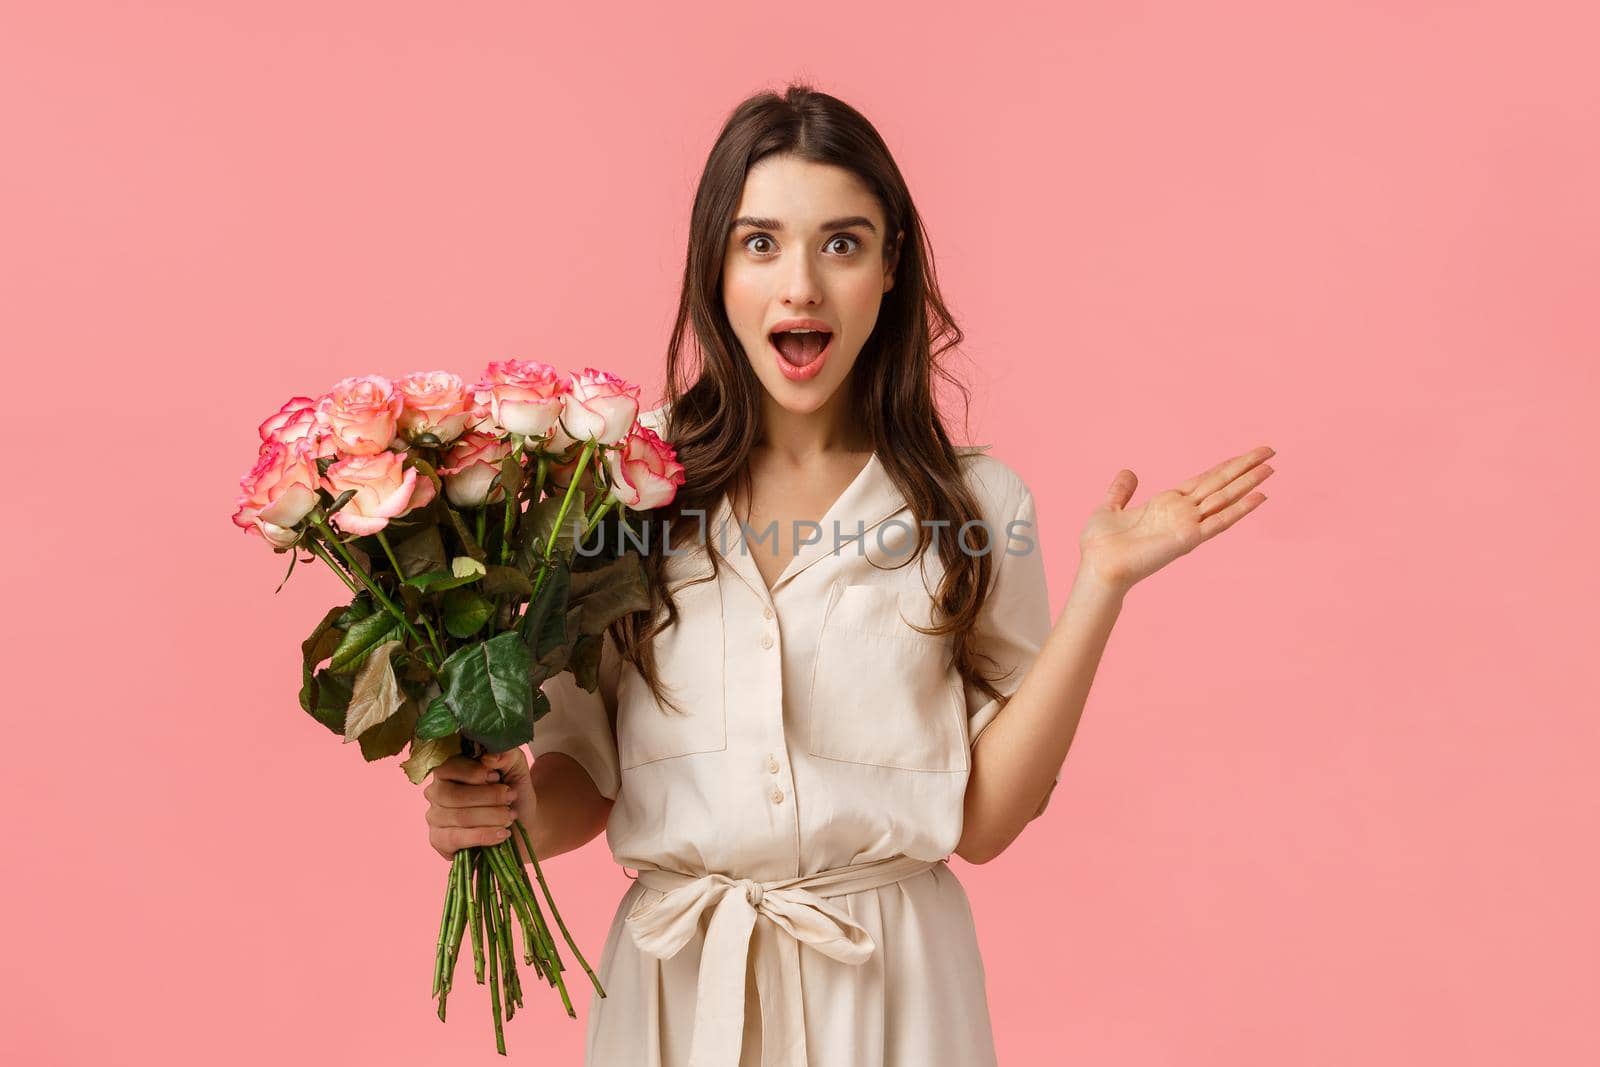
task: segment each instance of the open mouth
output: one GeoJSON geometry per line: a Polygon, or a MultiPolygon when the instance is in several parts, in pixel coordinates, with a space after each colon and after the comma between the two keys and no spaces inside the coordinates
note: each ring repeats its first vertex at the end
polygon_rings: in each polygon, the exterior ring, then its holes
{"type": "Polygon", "coordinates": [[[822,330],[788,330],[770,334],[769,338],[774,347],[788,364],[797,368],[804,368],[814,363],[828,346],[832,336],[830,332],[822,330]]]}

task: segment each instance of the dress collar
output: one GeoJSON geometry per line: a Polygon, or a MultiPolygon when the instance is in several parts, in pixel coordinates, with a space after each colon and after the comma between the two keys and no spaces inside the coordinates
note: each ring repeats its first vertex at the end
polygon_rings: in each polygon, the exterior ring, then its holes
{"type": "MultiPolygon", "coordinates": [[[[747,544],[744,526],[734,515],[727,491],[723,493],[708,523],[709,536],[722,558],[761,597],[768,600],[800,574],[823,559],[843,551],[861,552],[853,543],[909,505],[884,466],[876,450],[818,522],[820,538],[801,546],[768,590],[752,553],[772,550],[771,539],[747,544]]],[[[756,528],[748,533],[758,538],[763,532],[756,528]]],[[[801,527],[802,536],[812,533],[809,527],[801,527]]]]}

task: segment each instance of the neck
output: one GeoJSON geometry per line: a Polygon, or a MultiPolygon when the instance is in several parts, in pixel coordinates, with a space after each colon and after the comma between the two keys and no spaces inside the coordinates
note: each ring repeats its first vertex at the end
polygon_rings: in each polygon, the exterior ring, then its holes
{"type": "Polygon", "coordinates": [[[841,389],[822,406],[812,412],[796,412],[784,408],[768,395],[764,401],[762,431],[755,446],[771,455],[784,457],[799,462],[824,454],[871,452],[871,443],[863,431],[849,416],[850,408],[845,390],[841,389]]]}

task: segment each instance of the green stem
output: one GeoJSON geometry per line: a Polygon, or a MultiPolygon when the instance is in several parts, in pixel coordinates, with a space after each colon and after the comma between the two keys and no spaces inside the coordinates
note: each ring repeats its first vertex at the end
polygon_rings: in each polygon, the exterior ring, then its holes
{"type": "Polygon", "coordinates": [[[457,910],[460,906],[460,891],[462,887],[462,877],[465,869],[462,853],[458,851],[452,858],[450,879],[447,890],[444,925],[437,964],[438,972],[438,1016],[441,1021],[446,1021],[447,998],[451,988],[456,952],[452,944],[452,934],[457,910]]]}
{"type": "MultiPolygon", "coordinates": [[[[394,570],[397,582],[404,582],[406,576],[387,538],[384,530],[380,529],[377,533],[377,537],[394,570]]],[[[442,646],[425,613],[419,613],[419,619],[427,634],[429,643],[441,662],[446,657],[442,646]]]]}
{"type": "Polygon", "coordinates": [[[613,507],[620,506],[621,502],[616,497],[607,495],[596,509],[592,516],[587,519],[582,535],[584,539],[613,507]]]}
{"type": "Polygon", "coordinates": [[[474,862],[473,867],[469,875],[469,886],[471,890],[472,910],[469,923],[471,931],[474,962],[474,971],[476,982],[481,985],[485,983],[482,908],[481,892],[478,888],[478,873],[481,868],[481,863],[474,862]]]}
{"type": "Polygon", "coordinates": [[[508,1021],[514,1016],[514,1005],[521,999],[519,978],[512,944],[513,940],[511,907],[503,884],[495,879],[493,891],[504,936],[501,957],[503,969],[503,983],[505,1016],[508,1021]]]}
{"type": "Polygon", "coordinates": [[[452,902],[456,878],[456,871],[453,860],[447,878],[447,888],[444,905],[442,911],[437,943],[436,962],[434,975],[432,996],[438,997],[442,988],[446,962],[447,933],[449,928],[450,906],[452,902]]]}
{"type": "Polygon", "coordinates": [[[455,909],[452,914],[448,946],[450,963],[445,976],[445,988],[447,992],[453,987],[453,977],[455,969],[455,962],[458,957],[462,934],[468,918],[471,904],[467,883],[471,868],[471,856],[462,854],[467,850],[461,850],[458,854],[461,858],[461,872],[458,882],[455,909]]]}
{"type": "Polygon", "coordinates": [[[499,949],[501,934],[495,909],[490,905],[492,898],[492,874],[489,864],[485,863],[480,870],[480,899],[483,903],[482,912],[486,926],[486,941],[490,990],[497,1049],[504,1056],[505,1050],[500,995],[499,964],[499,949]]]}
{"type": "Polygon", "coordinates": [[[576,467],[569,482],[561,505],[552,528],[551,536],[546,540],[543,555],[544,561],[548,563],[554,545],[558,539],[562,525],[569,510],[583,473],[596,447],[596,442],[592,439],[585,442],[576,467]]]}
{"type": "Polygon", "coordinates": [[[537,458],[537,465],[533,492],[530,499],[536,502],[541,500],[551,460],[547,454],[540,452],[537,458]]]}
{"type": "Polygon", "coordinates": [[[407,576],[398,561],[383,529],[379,529],[376,535],[393,569],[397,581],[403,581],[407,576]]]}
{"type": "MultiPolygon", "coordinates": [[[[500,561],[503,566],[510,561],[513,517],[518,511],[517,499],[502,482],[501,489],[503,500],[502,533],[502,541],[500,549],[500,561]]],[[[515,434],[515,440],[509,456],[520,465],[526,438],[515,434]]]]}
{"type": "MultiPolygon", "coordinates": [[[[575,467],[542,554],[544,565],[534,579],[532,593],[527,600],[529,609],[537,599],[545,577],[548,573],[550,556],[571,506],[583,472],[596,447],[596,442],[591,439],[585,442],[576,467],[575,467]]],[[[531,615],[531,610],[525,610],[517,626],[524,629],[524,638],[528,637],[525,629],[527,621],[531,615]]]]}
{"type": "MultiPolygon", "coordinates": [[[[517,894],[515,901],[518,915],[524,928],[524,961],[530,965],[540,965],[544,960],[544,942],[538,937],[534,918],[521,894],[517,894]]],[[[509,892],[517,887],[518,881],[515,872],[515,862],[502,850],[502,846],[492,846],[490,852],[494,860],[496,875],[503,892],[509,892]]]]}
{"type": "Polygon", "coordinates": [[[310,550],[336,573],[353,594],[357,594],[361,591],[361,587],[355,583],[343,567],[339,565],[315,539],[308,539],[310,550]]]}
{"type": "MultiPolygon", "coordinates": [[[[359,565],[346,549],[343,543],[329,527],[325,519],[318,517],[313,514],[312,522],[344,560],[352,572],[382,606],[392,614],[419,645],[428,646],[428,642],[412,625],[405,615],[359,565]]],[[[438,671],[438,664],[425,654],[424,659],[434,671],[438,671]]]]}
{"type": "Polygon", "coordinates": [[[582,954],[565,924],[553,900],[534,851],[527,831],[519,819],[514,825],[522,841],[551,912],[566,941],[583,969],[590,978],[599,996],[603,998],[607,995],[598,978],[582,954]]]}
{"type": "Polygon", "coordinates": [[[528,904],[535,919],[541,955],[550,962],[554,971],[564,970],[565,966],[560,959],[558,950],[551,936],[536,894],[525,868],[518,858],[515,847],[508,850],[508,861],[511,875],[515,880],[519,893],[528,904]]]}
{"type": "Polygon", "coordinates": [[[430,642],[441,662],[447,658],[440,643],[436,633],[430,623],[425,613],[419,613],[419,619],[427,633],[430,642]]]}

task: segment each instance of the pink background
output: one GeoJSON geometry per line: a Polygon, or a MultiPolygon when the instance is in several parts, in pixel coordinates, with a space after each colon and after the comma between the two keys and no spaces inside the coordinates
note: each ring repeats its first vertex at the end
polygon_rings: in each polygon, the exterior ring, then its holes
{"type": "MultiPolygon", "coordinates": [[[[865,111],[895,151],[931,230],[943,284],[969,334],[974,431],[1035,486],[1057,610],[1077,564],[1076,531],[1120,466],[1142,477],[1137,499],[1262,442],[1279,450],[1266,505],[1130,595],[1049,812],[992,865],[953,864],[974,900],[1003,1064],[1244,1065],[1596,1063],[1600,961],[1596,678],[1580,659],[1595,648],[1600,109],[1592,4],[986,3],[952,17],[932,5],[639,5],[239,4],[9,4],[0,38],[0,335],[12,384],[6,419],[9,697],[7,942],[0,969],[11,1063],[495,1063],[486,993],[463,966],[445,1026],[427,996],[445,866],[424,840],[423,799],[391,761],[368,766],[297,708],[298,643],[341,587],[310,566],[272,596],[286,563],[227,521],[258,422],[285,398],[349,374],[443,367],[468,375],[506,356],[615,368],[657,394],[694,180],[724,115],[749,92],[804,75],[865,111]]],[[[550,864],[559,900],[592,961],[626,882],[601,842],[550,864]]],[[[523,1062],[578,1064],[584,1027],[532,982],[508,1047],[523,1062]]]]}

